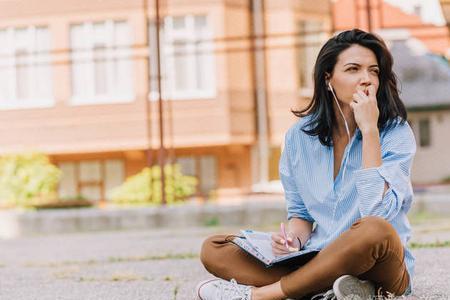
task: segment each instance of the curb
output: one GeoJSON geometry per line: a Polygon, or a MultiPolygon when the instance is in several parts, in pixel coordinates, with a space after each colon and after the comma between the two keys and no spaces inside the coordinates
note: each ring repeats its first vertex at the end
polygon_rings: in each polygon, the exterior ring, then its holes
{"type": "Polygon", "coordinates": [[[12,238],[24,236],[28,236],[82,232],[140,229],[193,227],[218,225],[223,226],[243,225],[247,224],[255,226],[276,223],[286,218],[284,203],[280,202],[266,203],[246,203],[239,205],[221,205],[215,204],[193,205],[189,204],[169,207],[110,208],[103,209],[95,208],[65,209],[33,211],[22,211],[14,210],[0,212],[0,238],[12,238]]]}
{"type": "MultiPolygon", "coordinates": [[[[193,203],[164,207],[104,208],[87,208],[29,211],[12,210],[0,211],[0,238],[12,238],[26,236],[83,232],[128,230],[138,229],[174,228],[216,226],[261,226],[275,224],[286,218],[285,204],[282,197],[276,197],[262,201],[255,198],[234,203],[207,203],[203,204],[193,203]]],[[[446,194],[416,194],[410,213],[424,212],[446,216],[450,216],[450,195],[446,194]]]]}

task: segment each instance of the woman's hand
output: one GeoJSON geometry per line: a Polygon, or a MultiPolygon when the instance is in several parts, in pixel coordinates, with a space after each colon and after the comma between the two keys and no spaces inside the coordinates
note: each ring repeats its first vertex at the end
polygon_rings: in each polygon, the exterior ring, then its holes
{"type": "Polygon", "coordinates": [[[300,245],[298,238],[294,236],[291,232],[287,233],[287,246],[289,247],[286,247],[285,240],[282,233],[280,232],[276,232],[278,233],[272,233],[272,250],[275,255],[285,255],[290,253],[293,252],[299,251],[300,245]]]}
{"type": "Polygon", "coordinates": [[[377,106],[376,91],[374,85],[369,85],[364,91],[363,88],[358,89],[356,93],[353,96],[353,101],[350,105],[353,110],[354,114],[355,120],[358,126],[362,133],[369,132],[373,130],[378,130],[378,123],[379,111],[377,106]]]}

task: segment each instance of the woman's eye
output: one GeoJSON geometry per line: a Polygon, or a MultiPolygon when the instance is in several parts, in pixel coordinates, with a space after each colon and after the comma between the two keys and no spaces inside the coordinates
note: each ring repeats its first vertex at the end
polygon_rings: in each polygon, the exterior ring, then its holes
{"type": "Polygon", "coordinates": [[[372,72],[378,75],[379,74],[379,70],[377,69],[373,69],[372,72]]]}
{"type": "Polygon", "coordinates": [[[348,71],[355,71],[358,69],[355,67],[351,67],[346,70],[348,71]]]}

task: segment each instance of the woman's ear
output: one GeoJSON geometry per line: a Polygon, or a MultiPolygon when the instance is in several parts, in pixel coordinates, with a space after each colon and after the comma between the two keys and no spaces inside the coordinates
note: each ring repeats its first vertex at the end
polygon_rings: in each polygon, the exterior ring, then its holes
{"type": "Polygon", "coordinates": [[[325,75],[325,83],[328,90],[330,90],[330,81],[331,77],[329,73],[326,72],[325,75]]]}

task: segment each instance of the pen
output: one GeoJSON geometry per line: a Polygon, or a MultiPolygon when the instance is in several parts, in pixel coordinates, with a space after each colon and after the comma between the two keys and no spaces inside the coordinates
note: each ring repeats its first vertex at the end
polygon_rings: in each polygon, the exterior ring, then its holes
{"type": "Polygon", "coordinates": [[[284,244],[287,249],[289,249],[288,245],[287,236],[284,223],[283,222],[280,224],[281,232],[283,235],[284,240],[284,244]]]}

